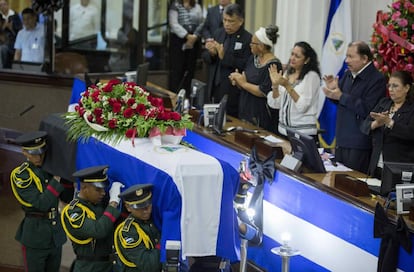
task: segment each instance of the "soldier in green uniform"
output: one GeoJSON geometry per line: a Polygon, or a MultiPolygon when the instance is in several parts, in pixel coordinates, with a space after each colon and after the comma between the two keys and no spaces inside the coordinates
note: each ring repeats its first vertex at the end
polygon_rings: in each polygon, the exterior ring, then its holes
{"type": "Polygon", "coordinates": [[[59,195],[65,189],[60,183],[60,177],[51,175],[42,169],[42,165],[45,157],[47,133],[44,131],[37,131],[24,134],[16,138],[16,143],[22,146],[22,150],[23,154],[28,160],[12,171],[10,177],[12,190],[17,200],[21,203],[25,216],[18,229],[15,237],[22,245],[23,259],[26,272],[59,272],[62,253],[62,246],[67,239],[60,222],[58,212],[59,195]]]}
{"type": "Polygon", "coordinates": [[[106,194],[105,189],[108,185],[108,179],[107,174],[108,166],[104,165],[86,168],[76,172],[72,175],[80,179],[80,190],[76,197],[62,210],[61,218],[64,230],[71,241],[76,258],[72,266],[71,271],[80,272],[96,271],[103,272],[112,272],[113,268],[113,249],[112,251],[113,239],[114,223],[121,213],[117,208],[120,201],[119,196],[120,191],[123,186],[121,182],[113,182],[109,192],[109,205],[104,204],[104,198],[106,194]]]}
{"type": "Polygon", "coordinates": [[[154,224],[151,217],[152,209],[152,184],[133,185],[119,195],[123,199],[126,208],[130,214],[126,220],[117,227],[114,236],[114,243],[117,254],[123,268],[122,271],[139,272],[158,272],[162,271],[162,265],[160,262],[160,232],[154,224]]]}

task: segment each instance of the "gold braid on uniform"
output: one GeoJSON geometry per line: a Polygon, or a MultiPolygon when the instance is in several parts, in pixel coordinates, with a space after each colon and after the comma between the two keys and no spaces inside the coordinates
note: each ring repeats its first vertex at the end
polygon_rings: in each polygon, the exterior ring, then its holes
{"type": "Polygon", "coordinates": [[[132,218],[129,218],[120,224],[119,224],[114,233],[114,242],[115,248],[119,258],[122,262],[124,264],[129,267],[138,267],[134,263],[129,261],[122,253],[119,246],[121,246],[126,249],[135,248],[143,242],[147,249],[153,249],[154,245],[149,237],[145,232],[139,225],[138,223],[134,222],[132,218]],[[124,231],[128,231],[131,225],[135,227],[137,233],[139,238],[136,242],[128,243],[121,233],[124,231]]]}
{"type": "Polygon", "coordinates": [[[84,245],[89,243],[94,239],[90,237],[84,240],[82,240],[78,239],[71,234],[68,229],[66,225],[65,218],[66,217],[68,221],[72,228],[76,229],[81,228],[83,224],[85,219],[85,216],[93,220],[97,220],[94,212],[84,205],[80,203],[79,204],[77,199],[73,199],[70,204],[66,205],[63,209],[61,215],[61,221],[63,228],[70,240],[78,244],[84,245]],[[78,217],[72,218],[68,212],[68,211],[72,209],[77,206],[82,210],[82,214],[78,217]]]}
{"type": "Polygon", "coordinates": [[[17,167],[11,172],[10,177],[11,185],[13,193],[17,200],[23,205],[27,207],[32,207],[32,204],[25,201],[21,198],[17,191],[17,188],[24,189],[28,188],[31,184],[33,180],[35,184],[40,193],[44,192],[43,191],[43,188],[40,179],[36,175],[29,167],[29,163],[25,162],[21,166],[17,167]],[[29,177],[27,179],[23,179],[17,176],[19,175],[25,170],[29,173],[29,177]]]}

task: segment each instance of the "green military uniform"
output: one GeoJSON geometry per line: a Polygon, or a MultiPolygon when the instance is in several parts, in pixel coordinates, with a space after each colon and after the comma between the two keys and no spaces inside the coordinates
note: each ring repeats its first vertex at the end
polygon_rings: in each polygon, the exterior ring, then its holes
{"type": "Polygon", "coordinates": [[[112,253],[112,240],[114,220],[120,215],[120,211],[110,206],[106,208],[101,205],[94,205],[82,199],[75,198],[70,204],[66,206],[62,212],[62,221],[65,231],[72,242],[73,248],[76,255],[76,259],[73,271],[80,271],[84,272],[91,271],[112,271],[112,263],[110,256],[112,253]]]}
{"type": "Polygon", "coordinates": [[[160,272],[162,268],[160,261],[160,250],[159,246],[160,240],[160,233],[152,221],[143,221],[136,219],[130,215],[127,219],[118,226],[115,232],[114,243],[119,258],[123,265],[123,271],[134,272],[160,272]]]}
{"type": "MultiPolygon", "coordinates": [[[[76,256],[72,271],[77,272],[99,271],[100,272],[112,272],[113,268],[112,256],[113,250],[113,239],[114,223],[120,214],[120,211],[109,205],[106,208],[102,203],[94,204],[77,196],[62,211],[61,220],[65,231],[68,237],[72,242],[73,249],[76,256]]],[[[106,181],[106,174],[104,178],[99,181],[106,181]]]]}
{"type": "MultiPolygon", "coordinates": [[[[12,190],[16,198],[20,203],[25,214],[23,221],[20,224],[15,237],[23,246],[23,254],[26,271],[30,272],[59,271],[61,260],[62,246],[66,241],[66,236],[60,223],[58,211],[59,195],[65,188],[49,174],[37,166],[30,162],[24,162],[23,164],[12,171],[10,177],[12,190]]],[[[25,135],[21,138],[16,139],[16,142],[23,144],[24,150],[32,138],[41,141],[36,143],[45,144],[46,133],[34,133],[25,135]]],[[[40,155],[46,150],[37,149],[36,145],[26,150],[31,154],[40,155]]]]}
{"type": "MultiPolygon", "coordinates": [[[[121,271],[130,272],[160,272],[162,269],[162,265],[160,262],[160,232],[151,220],[141,220],[130,214],[127,219],[116,228],[114,235],[114,243],[117,254],[122,267],[121,271]]],[[[124,201],[124,203],[129,205],[131,208],[136,209],[144,208],[151,204],[151,199],[152,193],[151,191],[152,185],[145,184],[143,185],[135,185],[131,187],[119,195],[124,201]]]]}

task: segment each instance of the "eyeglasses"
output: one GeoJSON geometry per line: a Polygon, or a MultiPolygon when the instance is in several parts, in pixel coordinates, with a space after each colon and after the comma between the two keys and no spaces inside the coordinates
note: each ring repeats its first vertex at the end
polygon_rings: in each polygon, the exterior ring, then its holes
{"type": "Polygon", "coordinates": [[[401,86],[397,84],[388,84],[387,87],[389,89],[395,89],[401,86]]]}

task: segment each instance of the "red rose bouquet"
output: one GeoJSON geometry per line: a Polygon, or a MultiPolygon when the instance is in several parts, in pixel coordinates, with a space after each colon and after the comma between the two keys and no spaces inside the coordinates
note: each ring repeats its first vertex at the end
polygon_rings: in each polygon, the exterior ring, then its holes
{"type": "Polygon", "coordinates": [[[74,141],[80,139],[87,140],[91,135],[101,140],[107,140],[111,142],[116,143],[124,138],[147,137],[155,130],[159,133],[174,131],[178,131],[182,134],[185,129],[194,127],[189,114],[183,115],[165,108],[162,99],[153,97],[141,87],[132,82],[122,82],[119,80],[111,80],[106,83],[98,83],[89,87],[85,92],[83,92],[74,112],[69,112],[65,114],[66,122],[69,127],[68,132],[68,139],[74,141]]]}
{"type": "Polygon", "coordinates": [[[374,24],[374,31],[372,35],[371,40],[375,61],[374,64],[387,78],[394,70],[404,70],[409,71],[414,74],[414,0],[397,0],[392,3],[388,12],[379,11],[377,15],[377,20],[374,24]]]}

